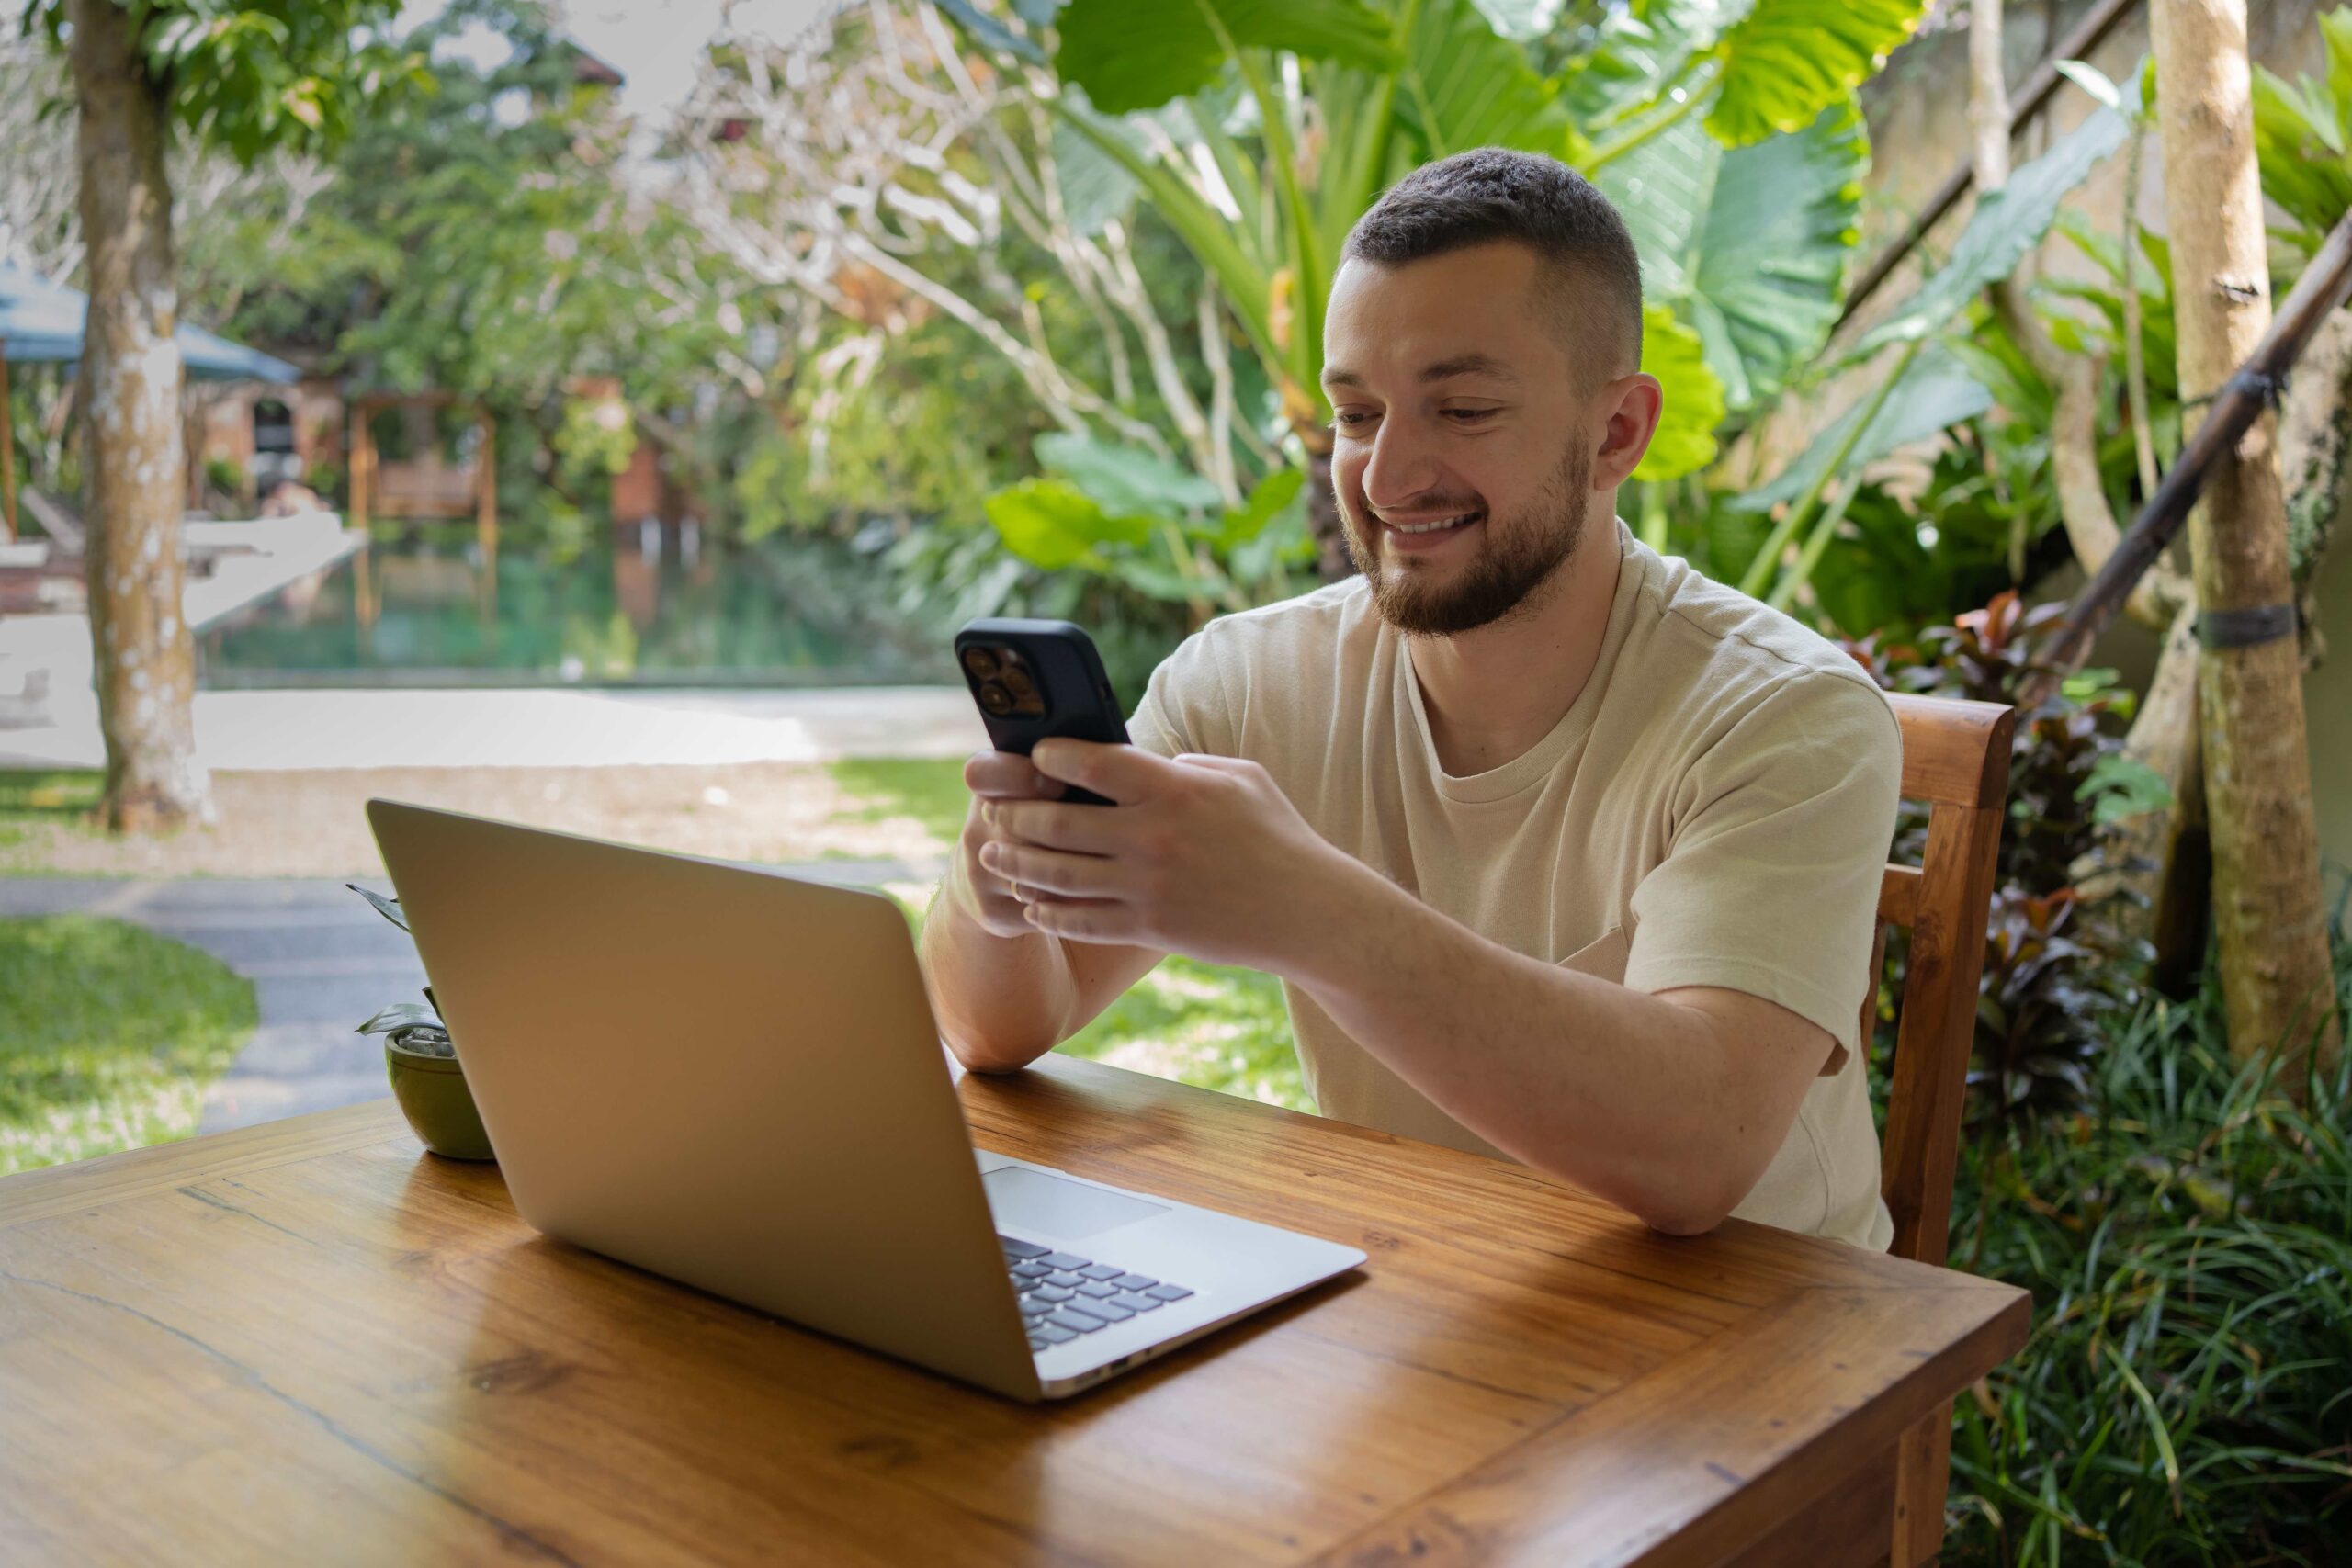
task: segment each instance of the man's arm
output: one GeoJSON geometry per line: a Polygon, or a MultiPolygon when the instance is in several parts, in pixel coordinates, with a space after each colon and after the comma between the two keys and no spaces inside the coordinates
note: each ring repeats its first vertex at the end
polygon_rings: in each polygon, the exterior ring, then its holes
{"type": "Polygon", "coordinates": [[[1021,757],[988,750],[967,761],[965,779],[974,796],[954,858],[922,927],[920,949],[934,1013],[947,1044],[967,1068],[1012,1072],[1078,1032],[1159,961],[1162,953],[1145,948],[1090,944],[1040,932],[1025,921],[1015,890],[978,864],[978,851],[996,836],[987,809],[993,799],[1035,799],[1060,790],[1021,757]]]}
{"type": "Polygon", "coordinates": [[[1430,908],[1319,838],[1255,764],[1212,757],[1155,758],[1074,742],[1046,742],[1035,759],[1045,773],[1121,802],[1112,813],[1038,800],[1001,802],[995,809],[1012,841],[989,845],[979,857],[985,869],[1029,891],[1023,919],[1038,931],[1095,942],[1128,942],[1274,972],[1307,991],[1359,1043],[1455,1119],[1519,1158],[1571,1180],[1668,1232],[1710,1229],[1748,1193],[1786,1136],[1805,1091],[1829,1055],[1835,1037],[1792,1010],[1724,986],[1685,986],[1644,992],[1515,954],[1430,908]]]}
{"type": "Polygon", "coordinates": [[[1366,868],[1363,875],[1331,883],[1338,903],[1295,921],[1300,939],[1280,955],[1285,972],[1352,1038],[1455,1120],[1519,1159],[1567,1179],[1670,1234],[1712,1230],[1749,1193],[1776,1154],[1834,1043],[1822,1028],[1774,1004],[1728,988],[1688,987],[1652,995],[1513,953],[1432,909],[1366,868]]]}

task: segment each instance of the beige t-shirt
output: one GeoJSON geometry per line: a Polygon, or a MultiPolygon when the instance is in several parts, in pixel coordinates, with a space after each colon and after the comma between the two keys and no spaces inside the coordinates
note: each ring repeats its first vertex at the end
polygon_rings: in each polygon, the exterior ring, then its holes
{"type": "MultiPolygon", "coordinates": [[[[1438,762],[1408,640],[1379,618],[1362,578],[1208,624],[1158,668],[1129,729],[1136,744],[1165,756],[1193,751],[1256,760],[1324,838],[1453,919],[1511,950],[1653,993],[1690,985],[1732,988],[1773,1001],[1819,1025],[1838,1042],[1782,1145],[1736,1215],[1883,1251],[1892,1238],[1857,1032],[1882,872],[1889,852],[1900,778],[1900,737],[1888,703],[1854,660],[1799,623],[1644,547],[1620,521],[1614,532],[1621,564],[1605,638],[1591,680],[1551,733],[1513,761],[1471,776],[1448,775],[1438,762]]],[[[1325,1115],[1508,1159],[1391,1072],[1295,987],[1286,989],[1306,1082],[1325,1115]]],[[[1610,1042],[1562,1039],[1561,1049],[1610,1049],[1610,1042]]],[[[1597,530],[1584,548],[1611,547],[1610,534],[1597,530]]]]}

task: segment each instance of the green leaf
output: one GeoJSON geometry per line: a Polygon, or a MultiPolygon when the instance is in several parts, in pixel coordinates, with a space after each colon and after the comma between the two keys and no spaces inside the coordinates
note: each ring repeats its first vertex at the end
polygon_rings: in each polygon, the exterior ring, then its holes
{"type": "Polygon", "coordinates": [[[1272,367],[1283,362],[1273,343],[1271,323],[1271,272],[1258,258],[1245,252],[1236,228],[1188,180],[1187,175],[1150,159],[1127,142],[1122,127],[1091,111],[1076,95],[1065,93],[1053,101],[1055,115],[1126,170],[1141,185],[1157,216],[1170,226],[1204,270],[1216,278],[1227,306],[1234,310],[1261,358],[1272,367]]]}
{"type": "Polygon", "coordinates": [[[1306,477],[1302,469],[1283,468],[1261,479],[1239,510],[1224,512],[1212,542],[1220,552],[1232,550],[1255,539],[1301,492],[1306,477]]]}
{"type": "Polygon", "coordinates": [[[984,513],[1008,549],[1020,558],[1046,570],[1061,570],[1083,565],[1100,570],[1104,563],[1098,547],[1107,542],[1136,547],[1147,542],[1152,529],[1148,520],[1136,517],[1113,518],[1085,493],[1069,483],[1052,479],[1028,479],[987,497],[984,513]]]}
{"type": "Polygon", "coordinates": [[[1038,437],[1034,447],[1043,466],[1070,481],[1104,512],[1118,515],[1201,511],[1216,507],[1221,499],[1216,484],[1182,468],[1138,447],[1113,446],[1074,434],[1057,433],[1038,437]]]}
{"type": "Polygon", "coordinates": [[[1926,337],[1939,331],[1991,284],[2008,276],[2051,228],[2064,198],[2127,139],[2128,128],[2121,116],[2102,108],[2086,118],[2046,153],[2015,171],[2008,184],[1980,200],[1945,264],[1905,301],[1860,340],[1845,363],[1862,361],[1889,344],[1926,337]]]}
{"type": "Polygon", "coordinates": [[[1559,155],[1566,148],[1569,122],[1554,88],[1537,73],[1522,46],[1500,35],[1475,0],[1421,0],[1404,55],[1395,111],[1418,140],[1422,159],[1439,158],[1471,148],[1493,146],[1559,155]]]}
{"type": "Polygon", "coordinates": [[[1116,114],[1152,108],[1211,85],[1225,70],[1231,50],[1262,49],[1287,51],[1306,60],[1332,59],[1371,69],[1389,69],[1396,60],[1387,20],[1356,0],[1169,0],[1142,6],[1128,0],[1072,0],[1060,13],[1054,69],[1064,81],[1080,83],[1100,112],[1116,114]]]}
{"type": "Polygon", "coordinates": [[[355,884],[345,883],[346,887],[361,896],[383,917],[405,931],[411,929],[398,898],[389,898],[355,884]]]}
{"type": "Polygon", "coordinates": [[[2253,100],[2256,147],[2264,196],[2292,217],[2302,231],[2292,239],[2302,251],[2312,251],[2352,204],[2352,11],[2337,9],[2318,17],[2327,59],[2325,74],[2291,85],[2258,64],[2254,68],[2253,100]]]}
{"type": "Polygon", "coordinates": [[[999,19],[980,11],[965,0],[930,0],[933,5],[950,18],[967,36],[986,48],[1000,51],[1027,63],[1044,63],[1043,51],[1030,39],[1016,33],[999,19]]]}
{"type": "Polygon", "coordinates": [[[1817,604],[1827,619],[1847,635],[1858,637],[1883,627],[1905,632],[1922,621],[1942,618],[1950,603],[1950,570],[1920,543],[1917,521],[1879,486],[1865,486],[1848,505],[1844,528],[1827,543],[1808,581],[1817,604]]]}
{"type": "Polygon", "coordinates": [[[2099,756],[2077,788],[2076,799],[2092,802],[2094,822],[2108,827],[2148,812],[2165,808],[2173,805],[2173,795],[2165,780],[2157,771],[2140,759],[2117,751],[2099,756]]]}
{"type": "Polygon", "coordinates": [[[363,1022],[355,1032],[364,1034],[380,1033],[420,1025],[440,1027],[443,1021],[430,1007],[415,1003],[396,1003],[383,1009],[363,1022]]]}
{"type": "Polygon", "coordinates": [[[1817,355],[1837,318],[1847,262],[1857,239],[1861,182],[1870,165],[1867,132],[1855,104],[1835,104],[1803,131],[1727,152],[1688,120],[1601,168],[1598,182],[1623,213],[1643,260],[1646,295],[1675,302],[1699,334],[1731,409],[1747,409],[1772,397],[1817,355]]]}
{"type": "Polygon", "coordinates": [[[1724,153],[1699,238],[1694,289],[1720,311],[1730,347],[1738,355],[1750,401],[1773,396],[1817,355],[1838,317],[1847,264],[1858,240],[1862,182],[1871,165],[1868,134],[1858,105],[1850,98],[1833,105],[1803,130],[1724,153]]]}
{"type": "Polygon", "coordinates": [[[1639,480],[1670,479],[1702,469],[1713,460],[1718,448],[1713,433],[1724,416],[1724,387],[1706,363],[1699,333],[1676,321],[1671,311],[1660,304],[1644,303],[1643,367],[1661,382],[1665,395],[1660,423],[1633,478],[1639,480]]]}
{"type": "MultiPolygon", "coordinates": [[[[1899,383],[1889,394],[1847,458],[1849,472],[1895,448],[1933,435],[1954,423],[1984,413],[1993,403],[1989,393],[1940,345],[1932,345],[1920,352],[1899,383]]],[[[1812,489],[1866,407],[1860,404],[1821,432],[1771,483],[1734,502],[1736,510],[1760,511],[1794,499],[1812,489]]]]}
{"type": "MultiPolygon", "coordinates": [[[[1056,121],[1051,144],[1061,202],[1069,225],[1076,233],[1089,237],[1098,234],[1112,220],[1125,219],[1134,204],[1139,185],[1127,167],[1067,120],[1056,121]]],[[[1134,129],[1119,121],[1103,120],[1101,127],[1106,134],[1122,139],[1140,157],[1143,139],[1134,129]]]]}
{"type": "Polygon", "coordinates": [[[2105,107],[2120,112],[2124,107],[2120,92],[2114,82],[2096,67],[2084,61],[2069,59],[2055,62],[2055,69],[2105,107]]]}
{"type": "Polygon", "coordinates": [[[1109,562],[1106,571],[1119,582],[1142,595],[1160,602],[1180,603],[1204,598],[1214,600],[1227,586],[1221,574],[1204,578],[1192,576],[1161,563],[1147,558],[1123,557],[1109,562]]]}
{"type": "Polygon", "coordinates": [[[1909,38],[1928,8],[1928,0],[1758,0],[1747,15],[1724,35],[1717,48],[1724,63],[1715,101],[1707,117],[1707,128],[1726,145],[1736,147],[1757,142],[1776,132],[1794,132],[1812,123],[1827,107],[1847,98],[1883,64],[1886,54],[1909,38]]]}

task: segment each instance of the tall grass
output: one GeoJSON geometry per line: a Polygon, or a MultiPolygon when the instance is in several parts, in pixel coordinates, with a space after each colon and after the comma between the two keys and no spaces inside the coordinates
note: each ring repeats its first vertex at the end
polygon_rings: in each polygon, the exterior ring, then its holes
{"type": "MultiPolygon", "coordinates": [[[[2057,1120],[1988,1126],[1963,1149],[1951,1263],[2031,1290],[2036,1325],[2024,1350],[1959,1402],[1947,1563],[2352,1564],[2352,1057],[2324,1076],[2306,1073],[2300,1106],[2266,1063],[2238,1068],[2228,1057],[2217,982],[2211,976],[2189,1004],[2154,999],[2112,1024],[2108,1046],[2094,1057],[2086,1110],[2057,1120]]],[[[2339,996],[2352,972],[2339,954],[2339,996]]]]}

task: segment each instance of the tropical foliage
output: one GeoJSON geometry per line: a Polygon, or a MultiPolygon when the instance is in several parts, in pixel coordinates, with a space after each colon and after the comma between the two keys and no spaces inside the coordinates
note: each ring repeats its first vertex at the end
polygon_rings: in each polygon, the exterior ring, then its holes
{"type": "MultiPolygon", "coordinates": [[[[2218,987],[2211,977],[2187,1005],[2157,999],[2106,1017],[2078,1109],[2058,1116],[2009,1118],[1963,1145],[1952,1244],[1953,1265],[2030,1290],[2036,1322],[2025,1348],[1959,1402],[1953,1444],[1952,1526],[1941,1560],[1956,1563],[2335,1563],[2352,1559],[2352,1086],[2344,1068],[2304,1086],[2280,1083],[2268,1065],[2232,1066],[2218,987]]],[[[2338,951],[2337,995],[2352,1002],[2352,953],[2338,951]]]]}

